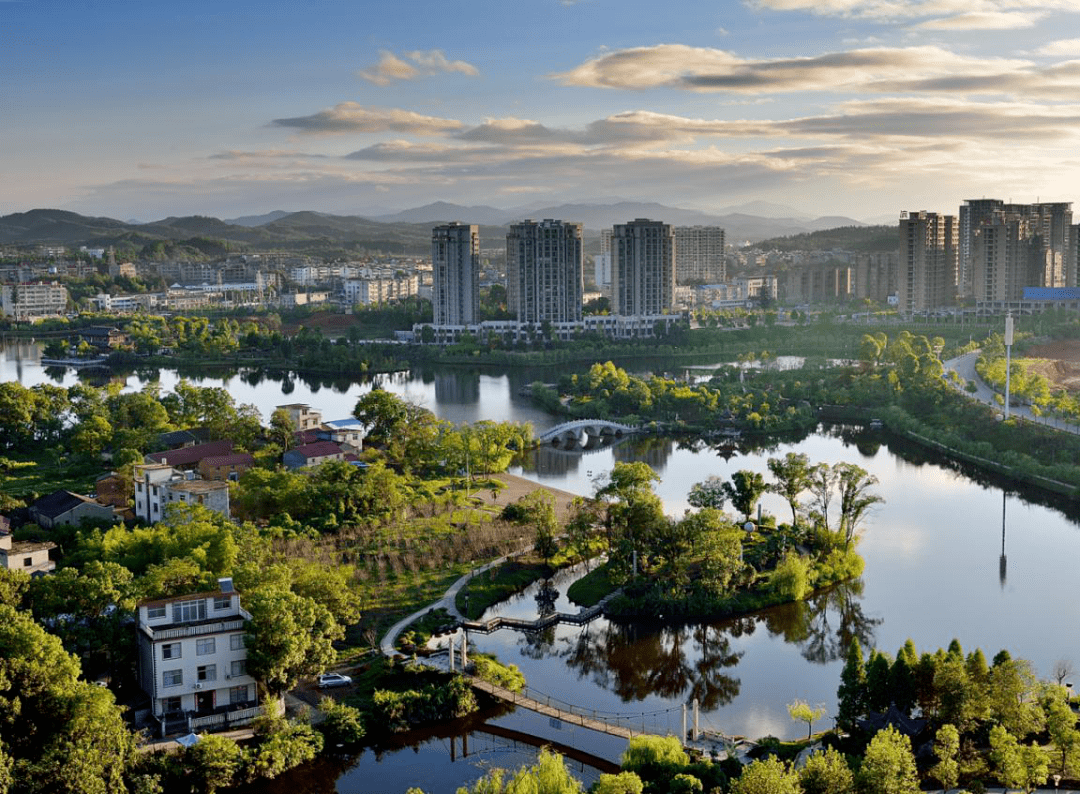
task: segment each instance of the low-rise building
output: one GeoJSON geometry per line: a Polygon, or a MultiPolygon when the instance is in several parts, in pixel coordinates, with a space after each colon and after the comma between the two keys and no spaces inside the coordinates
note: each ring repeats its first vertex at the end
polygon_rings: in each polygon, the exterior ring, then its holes
{"type": "Polygon", "coordinates": [[[174,469],[196,471],[203,458],[230,455],[233,451],[233,445],[231,441],[214,441],[201,444],[197,444],[176,449],[153,453],[145,456],[146,463],[159,464],[166,464],[174,469]]]}
{"type": "Polygon", "coordinates": [[[29,508],[31,520],[46,529],[68,525],[78,525],[85,519],[111,521],[116,520],[113,506],[102,504],[89,497],[64,490],[58,490],[35,501],[29,508]]]}
{"type": "Polygon", "coordinates": [[[317,466],[329,461],[346,459],[346,454],[340,446],[330,441],[317,441],[317,442],[300,446],[283,454],[283,464],[290,469],[317,466]]]}
{"type": "Polygon", "coordinates": [[[231,579],[220,579],[220,590],[140,602],[137,613],[139,684],[150,697],[152,714],[158,719],[162,735],[235,726],[249,722],[258,714],[257,683],[247,670],[247,651],[245,645],[245,623],[252,617],[241,606],[239,594],[234,590],[231,579]]]}
{"type": "Polygon", "coordinates": [[[57,547],[53,542],[14,541],[8,528],[0,528],[0,566],[9,570],[20,570],[32,576],[40,576],[55,570],[55,562],[51,560],[49,555],[51,550],[57,547]]]}
{"type": "Polygon", "coordinates": [[[228,517],[230,512],[229,488],[227,482],[198,479],[196,471],[181,472],[164,463],[139,464],[134,467],[134,491],[135,517],[149,523],[154,523],[163,519],[168,505],[174,503],[197,504],[228,517]]]}
{"type": "Polygon", "coordinates": [[[307,404],[294,403],[276,406],[277,409],[286,411],[293,423],[294,429],[298,431],[313,430],[318,428],[321,423],[321,412],[312,408],[307,404]]]}
{"type": "Polygon", "coordinates": [[[198,471],[204,481],[235,481],[245,472],[254,466],[255,462],[254,457],[249,453],[234,453],[227,455],[207,457],[199,462],[198,471]]]}

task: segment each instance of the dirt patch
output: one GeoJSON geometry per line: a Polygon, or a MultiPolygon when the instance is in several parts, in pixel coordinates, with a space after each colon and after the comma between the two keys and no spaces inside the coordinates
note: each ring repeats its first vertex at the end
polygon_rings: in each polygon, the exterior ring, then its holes
{"type": "Polygon", "coordinates": [[[319,328],[326,336],[339,336],[346,332],[350,327],[360,325],[360,318],[356,315],[348,315],[330,312],[317,312],[298,323],[291,323],[282,325],[282,332],[286,335],[292,335],[298,332],[301,327],[319,328]]]}
{"type": "Polygon", "coordinates": [[[486,490],[479,490],[473,493],[473,497],[478,497],[488,504],[504,507],[537,490],[547,490],[555,499],[555,511],[559,518],[565,520],[570,514],[570,504],[576,495],[559,489],[551,488],[517,476],[505,473],[493,475],[493,478],[505,483],[505,487],[493,501],[491,497],[491,492],[486,490]]]}
{"type": "Polygon", "coordinates": [[[1033,347],[1026,350],[1025,357],[1038,360],[1031,364],[1030,369],[1046,378],[1053,386],[1066,389],[1071,392],[1080,392],[1080,340],[1061,340],[1033,347]]]}

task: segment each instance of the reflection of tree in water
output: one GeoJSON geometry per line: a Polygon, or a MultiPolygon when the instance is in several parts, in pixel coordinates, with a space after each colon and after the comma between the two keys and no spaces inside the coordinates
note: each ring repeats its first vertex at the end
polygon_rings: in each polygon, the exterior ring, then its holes
{"type": "Polygon", "coordinates": [[[770,634],[782,636],[786,642],[801,646],[801,655],[809,661],[821,664],[843,659],[852,638],[857,638],[863,647],[873,647],[875,627],[882,622],[880,618],[872,618],[863,613],[861,601],[864,584],[861,579],[855,579],[835,586],[804,601],[787,604],[766,611],[761,616],[770,634]]]}
{"type": "Polygon", "coordinates": [[[657,627],[608,623],[597,631],[581,631],[563,654],[568,667],[577,670],[582,677],[588,676],[597,684],[616,693],[625,702],[641,700],[652,694],[667,698],[683,698],[685,703],[697,697],[703,709],[710,710],[730,702],[739,694],[740,680],[721,672],[737,664],[743,655],[732,651],[725,627],[721,628],[705,625],[657,627]],[[697,651],[692,662],[684,647],[687,640],[692,638],[697,651]]]}
{"type": "Polygon", "coordinates": [[[559,591],[555,588],[550,579],[542,581],[536,595],[538,617],[544,617],[555,613],[555,608],[557,600],[559,596],[559,591]]]}

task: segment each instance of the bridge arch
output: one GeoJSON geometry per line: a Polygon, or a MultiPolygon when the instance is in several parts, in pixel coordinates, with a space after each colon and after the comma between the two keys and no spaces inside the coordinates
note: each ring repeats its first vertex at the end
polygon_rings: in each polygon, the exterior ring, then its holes
{"type": "Polygon", "coordinates": [[[580,419],[566,422],[551,428],[536,438],[537,444],[555,443],[557,441],[573,441],[584,447],[592,439],[600,439],[606,437],[619,438],[626,435],[642,432],[639,427],[624,424],[601,419],[580,419]]]}

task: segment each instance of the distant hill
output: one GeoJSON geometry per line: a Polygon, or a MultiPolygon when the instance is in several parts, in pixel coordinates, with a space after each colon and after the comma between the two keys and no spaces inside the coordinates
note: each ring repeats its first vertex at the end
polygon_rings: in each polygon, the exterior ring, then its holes
{"type": "Polygon", "coordinates": [[[596,241],[599,230],[642,217],[677,225],[716,225],[725,229],[730,247],[781,236],[790,237],[838,227],[854,228],[863,225],[849,218],[833,217],[815,219],[761,216],[739,213],[716,215],[654,203],[620,201],[608,204],[566,204],[505,211],[485,206],[471,207],[440,202],[378,218],[336,215],[314,211],[282,212],[224,220],[206,216],[170,217],[146,223],[128,223],[110,218],[85,216],[63,210],[41,209],[0,217],[0,244],[33,244],[44,243],[94,247],[113,245],[128,252],[181,250],[157,243],[175,243],[208,253],[217,250],[283,250],[318,254],[368,250],[423,254],[430,250],[431,227],[437,223],[457,221],[479,225],[482,248],[503,248],[508,225],[529,218],[536,220],[551,218],[584,223],[589,241],[596,241]]]}
{"type": "Polygon", "coordinates": [[[899,250],[899,239],[897,227],[893,225],[875,225],[873,226],[842,226],[818,231],[762,240],[751,247],[760,250],[772,250],[789,251],[793,250],[816,251],[841,250],[863,252],[886,252],[899,250]]]}

